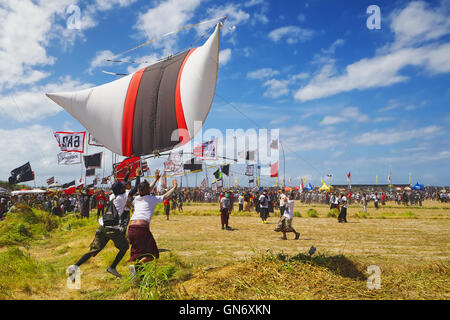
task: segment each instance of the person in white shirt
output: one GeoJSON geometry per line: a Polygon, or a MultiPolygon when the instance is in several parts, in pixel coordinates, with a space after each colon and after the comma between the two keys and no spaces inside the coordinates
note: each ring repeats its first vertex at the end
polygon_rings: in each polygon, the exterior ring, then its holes
{"type": "Polygon", "coordinates": [[[267,194],[267,190],[264,190],[263,192],[258,199],[260,207],[260,216],[262,220],[262,223],[267,223],[267,219],[269,215],[269,203],[270,199],[268,195],[267,194]]]}
{"type": "Polygon", "coordinates": [[[338,217],[338,222],[340,223],[345,222],[343,223],[347,223],[347,218],[346,220],[347,212],[347,205],[348,207],[347,201],[347,197],[341,193],[340,196],[340,201],[342,205],[341,208],[340,213],[338,217]]]}
{"type": "Polygon", "coordinates": [[[238,199],[239,211],[243,211],[244,205],[244,198],[243,194],[240,194],[238,197],[238,199]]]}
{"type": "MultiPolygon", "coordinates": [[[[73,265],[69,266],[67,270],[69,277],[73,278],[77,271],[80,265],[84,263],[92,257],[95,257],[107,244],[111,239],[119,251],[110,267],[106,270],[118,278],[122,276],[117,272],[116,267],[126,253],[129,247],[128,241],[120,226],[120,218],[122,214],[128,198],[125,187],[130,173],[130,168],[127,175],[122,182],[117,181],[113,184],[112,189],[113,193],[107,206],[105,211],[105,215],[98,219],[99,224],[94,239],[91,244],[89,251],[85,254],[73,265]]],[[[130,193],[132,196],[136,191],[136,186],[130,193]]],[[[136,171],[136,175],[140,175],[140,171],[136,171]]],[[[137,178],[136,184],[140,181],[137,178]]]]}
{"type": "Polygon", "coordinates": [[[291,232],[295,233],[295,240],[298,240],[300,236],[300,233],[295,230],[292,226],[293,217],[294,205],[294,194],[293,192],[289,195],[289,199],[286,202],[286,207],[283,214],[280,219],[280,220],[277,226],[274,230],[274,231],[283,233],[283,237],[282,238],[283,240],[287,240],[286,233],[291,232]]]}
{"type": "Polygon", "coordinates": [[[279,198],[280,216],[283,216],[284,212],[286,209],[287,197],[284,190],[281,190],[280,193],[279,198]]]}
{"type": "MultiPolygon", "coordinates": [[[[151,187],[146,181],[139,184],[138,189],[138,194],[132,202],[134,208],[134,212],[130,220],[130,224],[128,228],[128,239],[131,245],[129,261],[136,261],[136,266],[159,258],[159,251],[153,236],[150,230],[150,224],[154,211],[156,205],[171,196],[177,187],[177,181],[175,178],[172,183],[173,187],[167,192],[164,195],[158,196],[151,195],[151,187]]],[[[151,184],[154,185],[159,178],[159,175],[156,175],[154,183],[151,184]]]]}

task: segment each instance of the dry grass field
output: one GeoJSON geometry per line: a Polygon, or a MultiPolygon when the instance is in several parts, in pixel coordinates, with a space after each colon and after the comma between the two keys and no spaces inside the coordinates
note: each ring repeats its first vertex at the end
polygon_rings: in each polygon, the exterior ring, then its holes
{"type": "Polygon", "coordinates": [[[256,213],[231,213],[230,221],[233,231],[221,230],[217,204],[185,204],[183,212],[172,212],[169,220],[158,210],[152,220],[151,229],[161,251],[159,262],[150,265],[140,286],[132,283],[128,276],[129,252],[119,265],[117,270],[125,276],[120,281],[105,272],[117,252],[111,243],[96,257],[82,265],[81,290],[69,290],[66,285],[66,268],[86,252],[97,227],[94,215],[86,221],[72,217],[60,219],[58,228],[35,237],[24,245],[3,245],[0,249],[0,298],[5,299],[275,299],[450,299],[450,205],[426,201],[422,207],[408,207],[389,205],[376,210],[371,206],[364,215],[360,206],[352,205],[348,211],[348,224],[339,224],[336,218],[328,216],[328,206],[296,203],[293,225],[301,234],[299,241],[294,239],[294,234],[288,234],[288,240],[281,240],[281,234],[273,231],[278,221],[277,212],[269,217],[269,224],[263,224],[256,213]],[[381,271],[381,289],[370,290],[367,286],[367,267],[377,265],[381,271]],[[311,256],[307,253],[312,246],[318,250],[311,256]],[[316,215],[307,215],[309,208],[316,210],[316,215]]]}

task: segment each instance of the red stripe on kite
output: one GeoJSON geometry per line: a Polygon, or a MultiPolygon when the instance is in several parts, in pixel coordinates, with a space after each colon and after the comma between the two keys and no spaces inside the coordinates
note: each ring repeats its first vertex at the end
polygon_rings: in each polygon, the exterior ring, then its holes
{"type": "Polygon", "coordinates": [[[124,105],[123,121],[122,126],[122,154],[125,156],[132,156],[133,150],[133,128],[135,108],[139,86],[143,75],[143,73],[146,68],[143,68],[135,73],[130,81],[124,105]]]}
{"type": "MultiPolygon", "coordinates": [[[[194,48],[189,51],[184,60],[181,66],[179,71],[178,76],[176,87],[175,98],[175,104],[176,114],[178,129],[184,129],[179,136],[180,142],[183,142],[183,135],[184,133],[188,134],[187,126],[184,114],[181,98],[181,89],[180,91],[181,76],[186,62],[190,56],[195,50],[197,48],[194,48]]],[[[189,139],[186,141],[185,142],[189,141],[189,139]]]]}

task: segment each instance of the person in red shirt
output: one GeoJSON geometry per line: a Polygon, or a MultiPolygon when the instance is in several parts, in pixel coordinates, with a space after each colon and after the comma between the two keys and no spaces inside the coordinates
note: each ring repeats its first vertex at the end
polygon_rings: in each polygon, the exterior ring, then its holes
{"type": "Polygon", "coordinates": [[[168,197],[163,201],[165,213],[166,215],[166,219],[169,220],[170,206],[170,198],[168,197]]]}
{"type": "Polygon", "coordinates": [[[102,216],[104,212],[104,209],[107,199],[105,195],[103,189],[97,196],[97,219],[99,219],[101,213],[102,216]]]}

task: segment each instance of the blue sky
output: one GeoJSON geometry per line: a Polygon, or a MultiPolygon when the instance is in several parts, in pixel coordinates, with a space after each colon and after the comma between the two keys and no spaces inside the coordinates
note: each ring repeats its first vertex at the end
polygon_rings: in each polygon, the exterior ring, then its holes
{"type": "MultiPolygon", "coordinates": [[[[215,99],[203,130],[250,129],[257,123],[262,128],[279,129],[286,156],[286,183],[291,178],[296,185],[300,178],[317,185],[327,173],[333,173],[333,183],[346,183],[346,174],[351,171],[352,183],[375,183],[376,175],[380,184],[385,183],[391,166],[394,183],[407,183],[410,171],[413,180],[428,185],[450,185],[450,142],[448,138],[450,123],[450,1],[287,1],[250,0],[246,1],[178,0],[151,1],[129,0],[41,0],[0,0],[0,12],[4,31],[0,36],[0,141],[3,151],[0,156],[0,179],[6,180],[12,169],[28,161],[36,172],[38,185],[43,185],[48,177],[55,176],[61,183],[80,176],[80,166],[58,166],[56,161],[57,145],[51,132],[63,130],[83,130],[82,126],[61,108],[45,97],[45,92],[69,91],[87,88],[115,80],[115,76],[104,74],[102,70],[124,73],[132,72],[145,65],[108,63],[106,59],[165,33],[193,23],[227,15],[222,35],[219,73],[215,99]],[[380,8],[381,29],[369,29],[365,23],[371,15],[365,11],[374,4],[380,8]],[[66,12],[70,5],[79,7],[79,29],[68,29],[68,19],[75,14],[66,12]],[[237,112],[236,108],[251,118],[252,122],[237,112]]],[[[181,32],[134,51],[121,57],[138,61],[152,61],[185,48],[210,28],[211,24],[181,32]]],[[[99,173],[109,174],[111,158],[106,152],[107,167],[99,173]]],[[[162,159],[149,163],[151,168],[162,168],[162,159]]],[[[274,184],[274,179],[264,178],[264,184],[274,184]]],[[[239,175],[239,183],[246,184],[246,178],[239,175]]],[[[102,150],[90,146],[89,153],[102,150]]],[[[233,170],[242,171],[242,166],[233,170]]]]}

